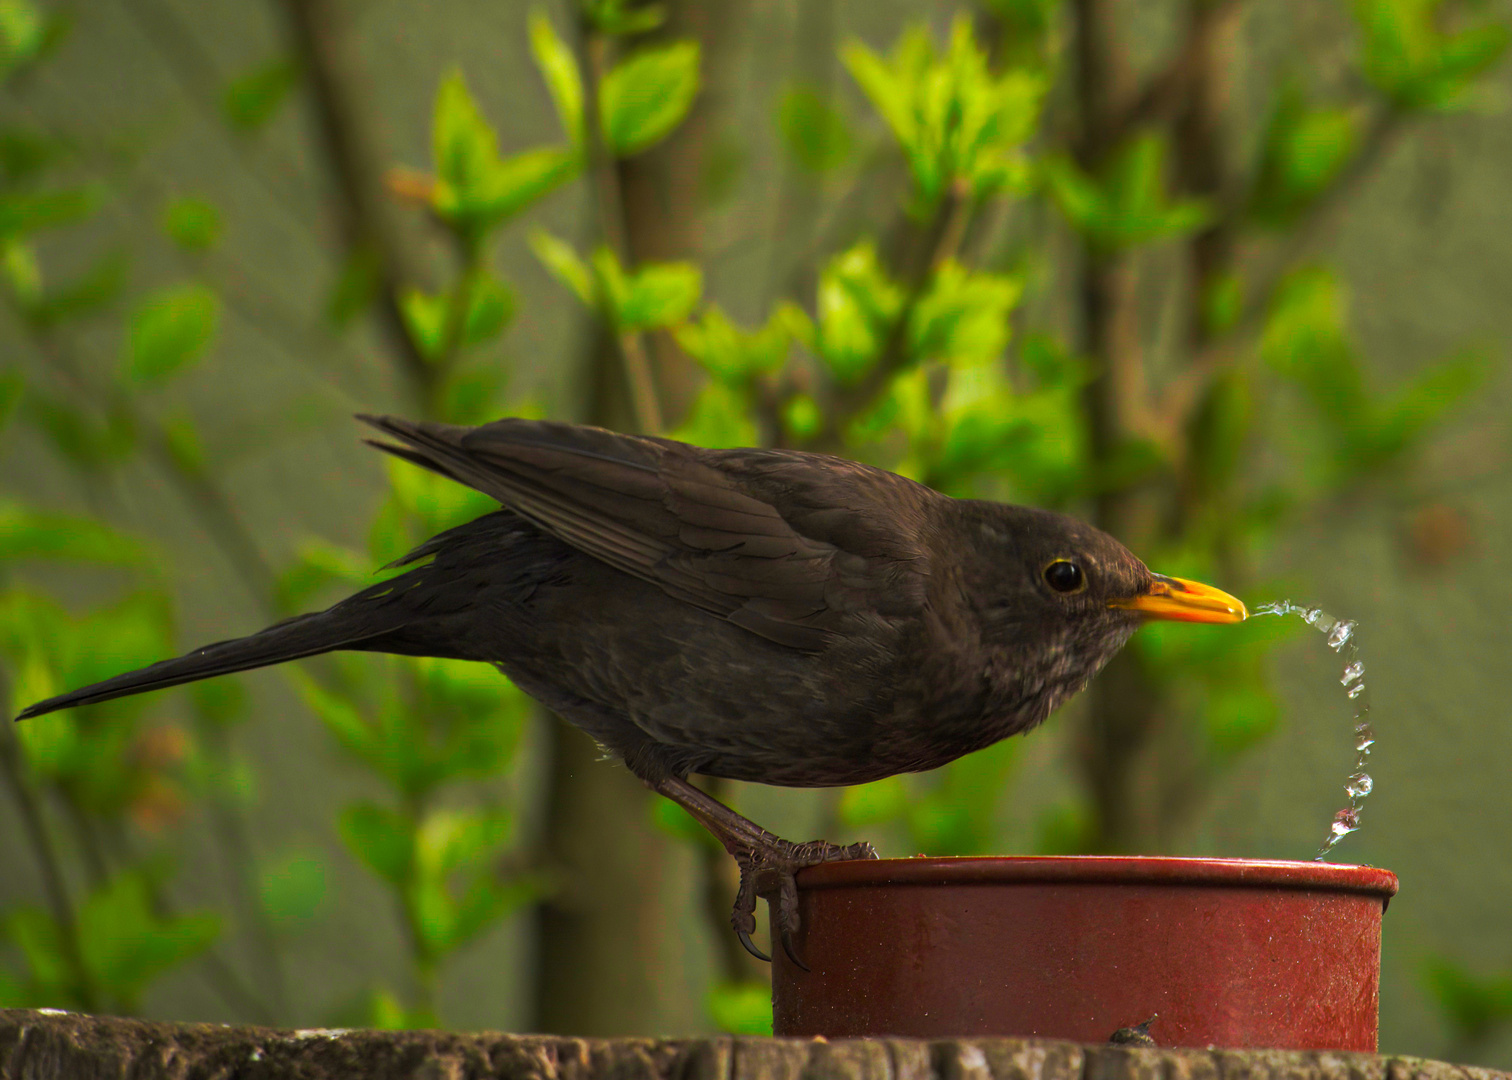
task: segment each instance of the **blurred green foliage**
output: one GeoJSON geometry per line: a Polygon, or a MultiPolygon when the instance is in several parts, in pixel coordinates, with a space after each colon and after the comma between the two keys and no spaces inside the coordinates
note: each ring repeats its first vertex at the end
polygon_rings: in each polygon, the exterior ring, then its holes
{"type": "MultiPolygon", "coordinates": [[[[1089,265],[1229,227],[1284,235],[1345,188],[1383,122],[1462,106],[1507,47],[1507,28],[1487,18],[1444,20],[1444,0],[1357,0],[1358,69],[1374,90],[1371,99],[1314,99],[1297,83],[1278,87],[1247,181],[1232,206],[1189,194],[1174,180],[1172,137],[1142,125],[1091,167],[1061,149],[1043,108],[1061,89],[1064,14],[1054,0],[995,0],[951,23],[941,42],[923,25],[908,27],[886,54],[852,41],[838,55],[871,113],[858,118],[818,87],[793,84],[773,94],[773,123],[794,165],[812,175],[846,173],[876,132],[907,179],[899,244],[873,221],[819,256],[810,294],[780,298],[747,327],[706,294],[703,270],[692,260],[633,264],[609,229],[583,251],[536,226],[527,235],[536,257],[618,344],[627,370],[644,335],[668,330],[702,374],[692,406],[669,434],[707,445],[766,444],[843,453],[905,473],[948,493],[1076,509],[1088,500],[1161,486],[1182,510],[1144,555],[1166,572],[1228,580],[1276,527],[1321,499],[1409,465],[1436,423],[1481,382],[1484,361],[1457,354],[1395,390],[1378,389],[1350,331],[1344,287],[1325,266],[1300,267],[1265,289],[1231,267],[1200,284],[1201,332],[1225,348],[1162,436],[1127,440],[1099,455],[1088,391],[1108,362],[1025,315],[1040,252],[985,258],[965,238],[990,208],[1053,209],[1089,265]],[[1253,465],[1263,449],[1287,459],[1286,480],[1253,465]]],[[[239,528],[191,419],[162,414],[155,398],[211,355],[223,321],[223,300],[198,269],[227,231],[218,207],[200,198],[174,198],[159,218],[179,276],[146,289],[129,282],[124,254],[107,250],[73,279],[53,280],[37,238],[93,218],[110,195],[45,134],[10,122],[0,127],[0,275],[7,307],[48,363],[38,372],[9,359],[0,375],[0,421],[26,421],[93,491],[128,463],[147,463],[180,489],[269,613],[288,614],[370,583],[423,539],[494,508],[478,493],[396,462],[364,552],[313,539],[274,574],[239,528]],[[117,335],[120,363],[101,374],[73,362],[59,326],[88,324],[117,335]]],[[[174,824],[198,806],[220,817],[230,844],[253,782],[227,734],[248,712],[238,691],[217,683],[172,696],[171,724],[147,723],[148,701],[130,697],[25,725],[1,736],[6,782],[24,817],[48,900],[0,914],[0,1003],[135,1011],[154,978],[198,958],[212,962],[226,914],[173,911],[174,824]]],[[[446,961],[551,887],[522,851],[515,794],[496,781],[516,767],[531,704],[493,669],[449,660],[336,656],[289,671],[298,692],[374,795],[346,805],[331,830],[391,896],[408,951],[407,986],[372,985],[347,1020],[385,1026],[437,1024],[437,988],[446,961]]],[[[527,19],[530,48],[558,115],[562,142],[506,152],[460,70],[443,77],[433,104],[429,171],[395,170],[389,188],[440,224],[453,263],[437,292],[406,286],[398,301],[404,330],[424,365],[425,411],[458,424],[529,412],[492,350],[517,314],[511,289],[490,270],[501,237],[552,192],[665,141],[687,117],[703,85],[698,41],[638,39],[664,22],[658,6],[587,0],[576,49],[538,12],[527,19]]],[[[171,597],[146,544],[102,525],[9,500],[0,504],[0,653],[10,708],[176,652],[171,597]],[[115,602],[76,613],[24,572],[35,563],[107,576],[120,587],[115,602]]],[[[1281,722],[1265,659],[1287,625],[1268,619],[1252,631],[1219,635],[1151,625],[1134,646],[1160,706],[1195,736],[1197,788],[1221,776],[1281,722]]],[[[838,827],[876,834],[896,851],[966,856],[1001,846],[1000,810],[1023,750],[1011,739],[927,776],[898,777],[843,792],[833,810],[838,827]]],[[[300,848],[248,866],[245,897],[226,899],[275,950],[320,920],[332,878],[319,852],[300,848]]],[[[299,67],[278,57],[232,80],[219,104],[226,124],[249,137],[300,89],[299,67]]],[[[1468,1041],[1507,1021],[1506,987],[1441,962],[1427,978],[1446,1015],[1468,1041]]],[[[0,77],[11,81],[46,57],[65,25],[32,0],[0,0],[0,77]]],[[[728,1032],[770,1031],[767,987],[733,978],[710,992],[710,1019],[728,1032]]],[[[1096,841],[1091,810],[1078,800],[1043,810],[1037,851],[1080,851],[1096,841]]],[[[374,302],[378,271],[360,250],[350,257],[328,305],[337,330],[374,302]]],[[[710,838],[670,803],[657,803],[660,825],[704,847],[710,838]]],[[[216,966],[227,1000],[257,1002],[261,992],[216,966]]]]}

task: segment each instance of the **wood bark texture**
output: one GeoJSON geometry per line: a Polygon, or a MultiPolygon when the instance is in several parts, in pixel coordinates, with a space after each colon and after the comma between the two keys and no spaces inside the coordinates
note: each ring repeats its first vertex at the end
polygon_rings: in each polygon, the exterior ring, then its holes
{"type": "Polygon", "coordinates": [[[503,1080],[1242,1080],[1491,1080],[1512,1074],[1406,1057],[1318,1051],[1145,1049],[1022,1039],[944,1040],[874,1039],[837,1041],[753,1038],[641,1039],[600,1040],[487,1032],[296,1030],[202,1024],[171,1024],[47,1011],[0,1010],[0,1080],[94,1080],[108,1077],[135,1080],[272,1080],[480,1080],[485,1077],[503,1080]]]}

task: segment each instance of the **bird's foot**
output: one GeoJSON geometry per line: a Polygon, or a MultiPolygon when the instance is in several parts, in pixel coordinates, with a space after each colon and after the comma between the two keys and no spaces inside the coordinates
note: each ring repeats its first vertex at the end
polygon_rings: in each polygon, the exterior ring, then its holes
{"type": "Polygon", "coordinates": [[[818,840],[802,843],[794,843],[773,836],[735,855],[740,871],[740,881],[730,921],[743,947],[755,957],[769,962],[771,958],[756,947],[751,938],[755,925],[755,906],[758,895],[768,899],[772,941],[779,941],[790,960],[804,971],[810,970],[797,955],[794,941],[799,925],[798,900],[795,876],[802,869],[825,862],[877,858],[876,850],[870,843],[862,842],[844,846],[818,840]]]}

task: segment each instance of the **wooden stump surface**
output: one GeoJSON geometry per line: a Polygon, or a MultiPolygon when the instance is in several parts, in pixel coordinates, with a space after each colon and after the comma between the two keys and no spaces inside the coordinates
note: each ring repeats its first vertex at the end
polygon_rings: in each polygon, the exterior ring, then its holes
{"type": "Polygon", "coordinates": [[[1024,1039],[916,1040],[909,1039],[811,1040],[728,1037],[681,1039],[590,1039],[477,1032],[281,1029],[203,1024],[172,1024],[40,1010],[0,1010],[0,1080],[465,1080],[991,1080],[1452,1080],[1512,1079],[1512,1073],[1405,1057],[1333,1052],[1143,1049],[1024,1039]]]}

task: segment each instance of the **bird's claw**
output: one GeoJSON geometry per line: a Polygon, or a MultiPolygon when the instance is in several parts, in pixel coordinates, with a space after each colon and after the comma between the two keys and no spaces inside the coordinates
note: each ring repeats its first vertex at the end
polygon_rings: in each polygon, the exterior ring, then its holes
{"type": "Polygon", "coordinates": [[[795,938],[800,922],[795,875],[802,869],[825,862],[877,858],[875,847],[865,842],[844,846],[821,841],[796,844],[778,840],[737,856],[740,873],[740,881],[730,921],[743,947],[759,959],[770,962],[771,958],[756,947],[750,937],[755,927],[755,904],[758,896],[768,899],[774,941],[779,939],[788,958],[803,971],[811,970],[797,955],[795,938]]]}
{"type": "Polygon", "coordinates": [[[749,933],[741,929],[737,929],[736,934],[741,945],[749,954],[759,960],[770,963],[773,958],[755,945],[749,933]]]}

